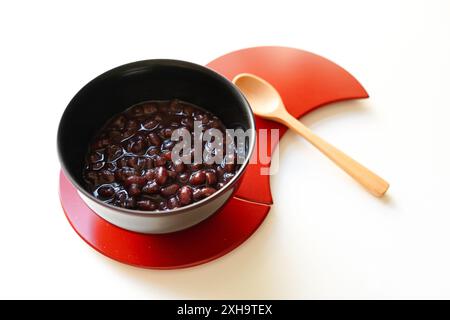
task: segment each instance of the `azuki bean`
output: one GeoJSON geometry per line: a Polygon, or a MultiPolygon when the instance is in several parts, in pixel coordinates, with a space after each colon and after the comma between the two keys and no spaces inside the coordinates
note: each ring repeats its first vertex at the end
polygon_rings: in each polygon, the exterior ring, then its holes
{"type": "Polygon", "coordinates": [[[204,194],[201,196],[205,197],[208,197],[217,191],[215,188],[209,187],[205,187],[200,191],[204,194]]]}
{"type": "Polygon", "coordinates": [[[193,190],[193,197],[194,201],[198,201],[202,199],[202,196],[203,194],[200,188],[197,188],[193,190]]]}
{"type": "Polygon", "coordinates": [[[168,177],[173,180],[177,180],[176,179],[178,175],[175,171],[169,170],[166,172],[168,173],[168,177]]]}
{"type": "Polygon", "coordinates": [[[156,176],[155,181],[160,185],[164,185],[166,182],[168,178],[168,176],[167,169],[164,167],[158,167],[156,170],[156,176]]]}
{"type": "Polygon", "coordinates": [[[137,201],[137,206],[140,210],[151,211],[155,210],[157,209],[157,205],[153,202],[150,200],[139,200],[141,201],[137,201]]]}
{"type": "Polygon", "coordinates": [[[151,131],[155,130],[158,126],[159,126],[160,122],[154,119],[150,119],[143,123],[143,127],[148,130],[151,131]]]}
{"type": "Polygon", "coordinates": [[[142,192],[146,194],[154,194],[159,193],[160,189],[159,185],[155,182],[149,182],[142,188],[142,192]]]}
{"type": "Polygon", "coordinates": [[[146,142],[145,142],[143,137],[141,136],[136,136],[132,138],[129,141],[127,148],[128,151],[133,153],[136,154],[140,154],[146,151],[146,146],[147,148],[146,142]]]}
{"type": "Polygon", "coordinates": [[[120,158],[116,161],[116,165],[120,168],[122,168],[127,166],[127,159],[126,157],[122,157],[120,158]]]}
{"type": "Polygon", "coordinates": [[[165,160],[170,161],[171,161],[172,157],[171,151],[169,150],[165,150],[167,151],[163,151],[161,154],[161,156],[165,158],[165,160]]]}
{"type": "Polygon", "coordinates": [[[152,147],[154,146],[150,147],[147,151],[147,155],[149,156],[153,156],[161,154],[160,153],[160,149],[156,147],[152,147]]]}
{"type": "Polygon", "coordinates": [[[127,195],[125,191],[121,191],[117,192],[114,196],[115,203],[116,202],[124,202],[127,197],[127,195]]]}
{"type": "Polygon", "coordinates": [[[99,182],[102,183],[110,183],[114,182],[115,178],[115,176],[113,172],[108,170],[103,170],[105,171],[101,171],[99,175],[99,182]]]}
{"type": "Polygon", "coordinates": [[[192,174],[189,180],[190,184],[195,185],[199,185],[204,184],[206,177],[205,172],[201,171],[195,172],[197,173],[192,174]]]}
{"type": "Polygon", "coordinates": [[[235,171],[235,164],[233,163],[225,163],[224,165],[224,169],[227,173],[231,173],[235,171]]]}
{"type": "Polygon", "coordinates": [[[130,176],[125,179],[124,184],[129,186],[134,184],[142,186],[146,184],[147,181],[145,177],[144,176],[140,176],[134,175],[135,176],[130,176]]]}
{"type": "Polygon", "coordinates": [[[174,195],[178,190],[179,189],[179,185],[177,184],[172,184],[166,187],[162,188],[161,187],[161,192],[160,192],[162,196],[167,197],[174,195]]]}
{"type": "Polygon", "coordinates": [[[135,117],[139,117],[143,115],[144,115],[144,110],[142,105],[138,105],[133,108],[129,110],[131,115],[131,116],[135,117]]]}
{"type": "Polygon", "coordinates": [[[135,129],[139,128],[139,124],[137,120],[131,119],[129,120],[128,120],[125,126],[126,129],[135,129]]]}
{"type": "Polygon", "coordinates": [[[160,201],[159,204],[159,209],[162,210],[167,210],[168,208],[167,201],[163,200],[164,201],[160,201]]]}
{"type": "Polygon", "coordinates": [[[191,187],[187,186],[182,186],[178,191],[178,198],[180,202],[181,205],[187,205],[191,203],[192,202],[193,194],[191,187]]]}
{"type": "Polygon", "coordinates": [[[92,170],[97,171],[101,169],[105,166],[105,162],[101,161],[102,162],[97,162],[92,164],[91,167],[92,170]]]}
{"type": "Polygon", "coordinates": [[[194,200],[198,201],[199,200],[208,197],[217,191],[215,188],[209,187],[205,187],[203,188],[195,189],[193,194],[194,200]]]}
{"type": "Polygon", "coordinates": [[[142,167],[143,166],[143,162],[136,156],[131,156],[133,157],[129,157],[127,163],[128,166],[137,170],[140,170],[142,167]]]}
{"type": "Polygon", "coordinates": [[[162,130],[161,128],[160,134],[163,138],[168,139],[170,139],[172,135],[173,130],[170,128],[163,128],[162,130]]]}
{"type": "Polygon", "coordinates": [[[179,100],[175,99],[171,101],[169,105],[169,112],[174,113],[179,113],[183,111],[183,109],[182,105],[181,105],[179,100]]]}
{"type": "Polygon", "coordinates": [[[105,148],[105,153],[108,161],[110,162],[115,160],[120,157],[123,153],[123,151],[121,147],[117,145],[110,145],[105,148]]]}
{"type": "Polygon", "coordinates": [[[154,161],[155,166],[163,166],[165,165],[167,160],[166,159],[165,157],[159,155],[157,156],[156,157],[154,161]]]}
{"type": "Polygon", "coordinates": [[[217,189],[220,189],[224,187],[226,183],[224,182],[218,182],[216,185],[217,189]]]}
{"type": "Polygon", "coordinates": [[[119,170],[115,171],[115,178],[120,181],[124,181],[127,177],[138,174],[134,168],[123,167],[125,168],[117,169],[119,170]]]}
{"type": "Polygon", "coordinates": [[[189,129],[190,130],[192,130],[194,126],[194,122],[192,118],[188,117],[186,117],[182,119],[180,123],[183,126],[189,129]]]}
{"type": "Polygon", "coordinates": [[[134,209],[136,206],[136,199],[133,197],[129,197],[131,198],[127,198],[124,203],[123,206],[128,209],[134,209]]]}
{"type": "Polygon", "coordinates": [[[120,130],[123,130],[126,124],[127,120],[127,119],[125,116],[121,115],[119,115],[110,122],[110,126],[113,128],[120,130]]]}
{"type": "Polygon", "coordinates": [[[98,195],[103,198],[111,198],[115,193],[115,191],[113,187],[109,185],[103,185],[105,186],[101,186],[97,191],[98,195]]]}
{"type": "Polygon", "coordinates": [[[184,104],[183,107],[183,113],[188,116],[191,117],[192,117],[192,115],[194,111],[194,110],[193,106],[186,104],[184,104]]]}
{"type": "Polygon", "coordinates": [[[203,166],[203,164],[201,163],[193,163],[190,165],[190,169],[193,171],[196,171],[202,168],[203,166]]]}
{"type": "Polygon", "coordinates": [[[176,208],[180,206],[180,204],[177,198],[175,197],[171,197],[173,198],[168,199],[167,203],[167,207],[170,209],[172,209],[176,208]]]}
{"type": "Polygon", "coordinates": [[[156,177],[156,173],[154,169],[147,169],[146,171],[145,169],[143,176],[148,180],[152,180],[156,177]]]}
{"type": "Polygon", "coordinates": [[[103,158],[104,158],[102,153],[96,152],[94,152],[90,154],[89,158],[89,162],[92,163],[98,162],[103,160],[103,158]]]}
{"type": "MultiPolygon", "coordinates": [[[[85,171],[84,174],[84,178],[87,183],[92,186],[98,186],[99,175],[97,172],[93,171],[85,171]]],[[[86,169],[89,170],[89,168],[86,169]]]]}
{"type": "Polygon", "coordinates": [[[147,113],[147,115],[156,113],[158,110],[158,108],[156,104],[152,103],[145,103],[143,106],[143,110],[146,115],[147,113]]]}
{"type": "Polygon", "coordinates": [[[128,189],[128,193],[129,195],[135,197],[133,196],[137,196],[141,194],[141,189],[138,184],[131,184],[128,189]]]}
{"type": "Polygon", "coordinates": [[[149,158],[146,158],[145,161],[145,167],[146,169],[150,169],[154,168],[154,163],[153,159],[149,158]]]}
{"type": "Polygon", "coordinates": [[[127,139],[134,135],[137,131],[137,128],[128,128],[130,129],[125,129],[122,134],[122,138],[126,140],[127,139]]]}
{"type": "Polygon", "coordinates": [[[188,172],[185,172],[178,174],[178,180],[180,183],[185,184],[189,181],[190,175],[188,172]]]}
{"type": "Polygon", "coordinates": [[[117,131],[114,130],[109,133],[109,138],[110,138],[112,143],[118,144],[123,140],[123,136],[121,132],[117,131]]]}
{"type": "Polygon", "coordinates": [[[111,163],[110,161],[109,163],[105,163],[105,164],[104,168],[114,173],[116,171],[117,167],[115,163],[113,162],[111,163]]]}
{"type": "Polygon", "coordinates": [[[220,165],[219,164],[216,168],[216,173],[218,177],[224,176],[223,175],[225,172],[224,168],[220,165]]]}
{"type": "Polygon", "coordinates": [[[215,183],[216,185],[217,179],[215,172],[209,171],[205,173],[206,177],[206,183],[210,186],[214,185],[215,183]]]}
{"type": "Polygon", "coordinates": [[[185,167],[184,163],[180,160],[176,161],[175,161],[173,165],[174,169],[177,173],[180,173],[184,171],[185,167]]]}
{"type": "Polygon", "coordinates": [[[159,147],[161,145],[161,141],[160,137],[156,134],[152,132],[147,135],[147,139],[150,144],[154,146],[159,147]]]}
{"type": "Polygon", "coordinates": [[[234,174],[230,173],[225,173],[222,178],[223,182],[227,183],[229,181],[234,177],[234,174]]]}
{"type": "Polygon", "coordinates": [[[172,150],[176,143],[177,142],[170,140],[172,139],[167,139],[163,141],[161,148],[164,150],[172,150]]]}

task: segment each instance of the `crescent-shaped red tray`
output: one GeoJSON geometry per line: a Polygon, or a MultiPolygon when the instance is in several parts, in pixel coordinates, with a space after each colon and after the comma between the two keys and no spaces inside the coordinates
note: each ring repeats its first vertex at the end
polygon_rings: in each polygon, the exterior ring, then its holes
{"type": "MultiPolygon", "coordinates": [[[[63,209],[70,223],[79,236],[100,253],[120,262],[139,267],[161,269],[173,269],[193,266],[213,260],[229,252],[248,239],[260,225],[268,214],[272,200],[269,181],[269,176],[260,176],[260,168],[271,164],[256,163],[249,166],[235,195],[220,211],[201,223],[191,228],[170,234],[158,235],[141,234],[122,229],[111,224],[98,216],[86,206],[79,196],[75,188],[61,172],[60,177],[60,197],[63,209]]],[[[231,80],[236,74],[244,72],[253,73],[267,80],[275,86],[280,93],[290,114],[298,117],[322,105],[341,100],[368,97],[366,91],[352,75],[334,63],[320,56],[301,50],[283,47],[255,47],[229,53],[211,62],[207,65],[231,80]]],[[[257,118],[256,123],[257,129],[280,129],[280,137],[287,129],[276,123],[257,118]]],[[[275,146],[268,144],[266,153],[270,155],[275,146]]]]}

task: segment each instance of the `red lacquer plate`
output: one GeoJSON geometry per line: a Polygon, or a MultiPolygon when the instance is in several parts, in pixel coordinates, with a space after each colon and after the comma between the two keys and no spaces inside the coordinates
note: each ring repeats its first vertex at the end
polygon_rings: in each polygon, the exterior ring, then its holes
{"type": "MultiPolygon", "coordinates": [[[[136,233],[119,228],[102,219],[84,204],[74,187],[61,172],[60,177],[60,198],[65,213],[71,225],[81,238],[99,252],[117,261],[139,267],[159,269],[171,269],[189,267],[208,262],[224,255],[237,247],[252,235],[264,220],[268,213],[272,202],[269,180],[269,176],[260,176],[260,167],[269,167],[270,163],[265,164],[257,163],[249,166],[235,195],[220,211],[201,223],[189,229],[164,235],[152,235],[136,233]]],[[[346,71],[329,60],[311,53],[296,49],[281,47],[257,47],[237,51],[227,54],[211,62],[207,65],[231,80],[236,74],[244,72],[253,73],[265,79],[274,85],[280,93],[290,114],[298,117],[322,105],[341,100],[369,97],[357,80],[346,71]]],[[[257,129],[280,129],[280,136],[286,131],[285,127],[276,123],[257,118],[256,123],[257,129]]],[[[267,145],[267,154],[271,153],[275,145],[267,145]]]]}

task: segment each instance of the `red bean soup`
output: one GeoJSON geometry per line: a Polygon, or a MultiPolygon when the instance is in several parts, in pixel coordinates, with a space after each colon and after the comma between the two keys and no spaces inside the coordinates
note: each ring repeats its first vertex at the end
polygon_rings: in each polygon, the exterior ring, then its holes
{"type": "MultiPolygon", "coordinates": [[[[184,127],[191,134],[192,148],[195,140],[194,131],[195,123],[202,132],[211,129],[218,129],[226,138],[226,128],[218,117],[196,105],[177,100],[168,101],[149,101],[137,104],[110,119],[102,129],[97,133],[90,146],[86,158],[83,176],[88,189],[93,196],[106,203],[123,208],[148,211],[167,210],[188,205],[210,196],[231,180],[239,168],[236,162],[237,157],[235,152],[220,163],[194,162],[194,147],[190,151],[189,161],[172,160],[172,150],[178,142],[171,139],[173,131],[184,127]]],[[[208,142],[201,141],[201,155],[204,149],[210,147],[208,142]]]]}

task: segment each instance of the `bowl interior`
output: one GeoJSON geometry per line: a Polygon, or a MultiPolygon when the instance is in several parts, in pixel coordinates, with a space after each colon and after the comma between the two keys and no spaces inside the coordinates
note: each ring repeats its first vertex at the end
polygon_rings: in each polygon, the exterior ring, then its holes
{"type": "Polygon", "coordinates": [[[217,115],[223,122],[227,128],[241,128],[245,130],[253,127],[252,113],[244,97],[229,81],[211,70],[201,66],[181,61],[171,60],[146,60],[125,65],[111,70],[94,79],[79,91],[69,104],[65,111],[61,120],[58,132],[58,149],[61,163],[69,177],[79,187],[84,188],[85,184],[82,177],[82,170],[84,163],[84,158],[89,144],[96,133],[111,117],[137,103],[149,100],[168,100],[177,98],[197,105],[217,115]]]}

